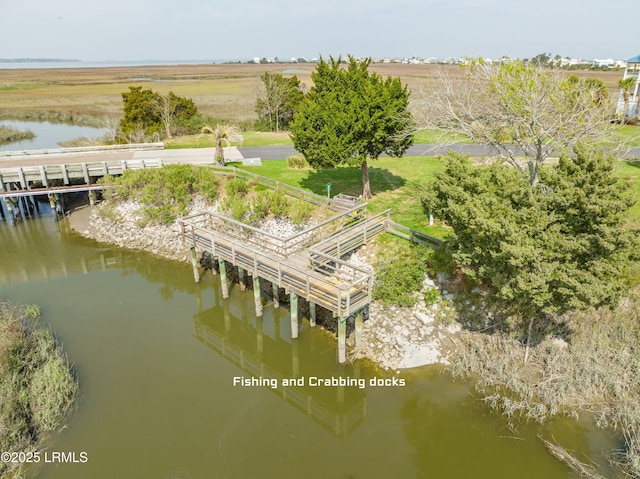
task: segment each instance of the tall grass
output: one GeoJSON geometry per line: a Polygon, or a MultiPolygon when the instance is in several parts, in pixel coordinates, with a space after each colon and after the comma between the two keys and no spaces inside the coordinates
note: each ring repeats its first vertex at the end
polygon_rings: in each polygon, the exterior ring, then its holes
{"type": "MultiPolygon", "coordinates": [[[[44,432],[52,431],[59,427],[66,413],[72,404],[77,394],[78,384],[67,359],[50,331],[38,323],[39,311],[37,307],[18,308],[0,300],[0,452],[24,452],[33,451],[40,447],[39,440],[44,432]]],[[[18,464],[0,462],[0,478],[9,477],[18,466],[18,464]]]]}
{"type": "Polygon", "coordinates": [[[537,343],[527,363],[523,363],[524,349],[521,338],[504,332],[480,335],[471,333],[463,334],[458,340],[458,347],[452,364],[454,375],[477,378],[475,387],[490,405],[508,416],[543,422],[555,415],[568,415],[593,414],[601,427],[609,427],[618,431],[625,439],[626,448],[616,453],[612,459],[630,477],[640,477],[640,296],[632,295],[615,310],[601,309],[573,313],[557,320],[553,330],[546,329],[537,331],[537,343]]]}

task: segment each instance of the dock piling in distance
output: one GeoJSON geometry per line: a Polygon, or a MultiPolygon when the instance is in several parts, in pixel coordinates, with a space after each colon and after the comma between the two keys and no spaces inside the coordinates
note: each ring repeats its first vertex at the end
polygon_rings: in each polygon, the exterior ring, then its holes
{"type": "Polygon", "coordinates": [[[238,273],[238,280],[241,292],[246,290],[246,274],[245,269],[239,266],[238,267],[237,269],[238,273]]]}
{"type": "Polygon", "coordinates": [[[276,282],[272,282],[272,283],[273,304],[275,309],[279,308],[279,287],[277,283],[276,282]]]}

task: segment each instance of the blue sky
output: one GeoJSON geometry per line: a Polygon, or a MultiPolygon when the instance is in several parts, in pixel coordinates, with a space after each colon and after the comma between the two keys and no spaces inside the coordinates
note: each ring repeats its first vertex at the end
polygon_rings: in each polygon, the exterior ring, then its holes
{"type": "Polygon", "coordinates": [[[0,0],[0,58],[33,57],[73,58],[88,61],[118,60],[241,59],[276,56],[283,60],[291,57],[348,54],[357,56],[402,57],[414,55],[424,57],[472,56],[499,57],[503,55],[525,58],[544,52],[572,57],[625,59],[640,54],[637,0],[583,0],[579,2],[564,0],[330,0],[296,2],[277,0],[0,0]]]}

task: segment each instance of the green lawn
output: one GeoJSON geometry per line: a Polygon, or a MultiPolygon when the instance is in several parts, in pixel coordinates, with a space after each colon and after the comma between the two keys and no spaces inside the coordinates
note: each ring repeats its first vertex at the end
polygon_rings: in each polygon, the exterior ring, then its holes
{"type": "MultiPolygon", "coordinates": [[[[421,207],[417,184],[433,176],[435,172],[442,169],[442,162],[433,157],[405,157],[400,159],[392,158],[382,158],[370,163],[370,177],[373,199],[369,201],[368,211],[375,213],[391,208],[391,217],[394,221],[419,231],[441,238],[450,234],[450,230],[438,224],[430,227],[421,207]]],[[[285,160],[264,161],[262,167],[243,167],[238,163],[233,165],[290,185],[308,190],[321,195],[327,195],[326,185],[331,183],[331,196],[341,193],[356,196],[361,195],[361,169],[353,167],[341,167],[329,170],[297,169],[288,169],[285,160]]],[[[616,162],[615,167],[615,175],[629,181],[636,198],[640,200],[640,159],[632,162],[616,162]]],[[[637,201],[628,214],[635,219],[640,218],[640,201],[637,201]]]]}
{"type": "Polygon", "coordinates": [[[637,222],[640,218],[640,160],[636,160],[632,161],[623,161],[615,163],[614,171],[615,175],[630,183],[632,192],[635,196],[636,202],[629,211],[629,215],[637,222]]]}
{"type": "MultiPolygon", "coordinates": [[[[293,145],[288,131],[282,132],[270,132],[248,131],[242,133],[243,138],[243,142],[234,142],[233,146],[270,146],[293,145]]],[[[414,144],[433,144],[450,143],[467,144],[472,143],[461,136],[436,130],[422,130],[415,133],[414,138],[414,144]]],[[[213,146],[211,138],[206,135],[190,135],[178,137],[173,139],[165,140],[166,147],[170,149],[209,147],[213,146]]],[[[628,125],[623,126],[616,126],[614,130],[621,140],[626,143],[628,147],[636,146],[640,146],[640,127],[628,125]]]]}
{"type": "MultiPolygon", "coordinates": [[[[390,158],[382,158],[370,163],[369,170],[373,199],[369,201],[368,211],[375,213],[390,209],[393,220],[406,226],[441,238],[449,231],[438,225],[429,228],[427,217],[423,214],[418,193],[416,191],[416,183],[433,176],[434,172],[442,168],[442,164],[434,157],[405,157],[400,159],[390,158]]],[[[277,179],[284,183],[311,191],[317,194],[327,195],[326,185],[331,183],[331,196],[341,193],[356,196],[361,194],[362,187],[360,167],[341,167],[329,170],[297,169],[287,169],[285,160],[264,161],[262,167],[242,167],[239,163],[233,165],[264,176],[277,179]]]]}

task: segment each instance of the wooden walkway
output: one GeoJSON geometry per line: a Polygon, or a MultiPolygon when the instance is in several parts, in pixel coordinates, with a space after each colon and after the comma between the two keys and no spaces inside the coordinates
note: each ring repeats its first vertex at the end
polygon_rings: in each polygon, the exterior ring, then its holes
{"type": "Polygon", "coordinates": [[[315,326],[315,309],[317,305],[333,313],[338,320],[338,342],[339,362],[346,362],[346,322],[348,317],[354,317],[356,345],[360,342],[363,309],[371,302],[373,279],[372,271],[349,263],[342,259],[343,255],[350,253],[385,230],[388,211],[368,219],[362,218],[367,204],[362,204],[352,207],[311,228],[286,238],[278,238],[266,232],[217,214],[206,213],[185,218],[181,224],[183,237],[190,242],[195,280],[199,280],[197,257],[199,252],[207,252],[219,263],[223,298],[229,297],[226,273],[227,264],[236,267],[242,285],[245,273],[253,277],[256,316],[262,316],[262,301],[260,287],[260,279],[272,284],[275,299],[280,288],[290,295],[291,305],[291,323],[292,339],[298,336],[297,302],[299,297],[304,299],[309,303],[311,314],[311,325],[315,326]]]}
{"type": "MultiPolygon", "coordinates": [[[[364,209],[360,204],[298,234],[285,238],[279,238],[226,217],[209,213],[185,218],[183,232],[196,250],[208,252],[215,258],[226,262],[245,271],[252,276],[262,278],[334,313],[340,318],[349,316],[362,308],[370,302],[372,285],[372,272],[320,251],[314,252],[314,257],[323,256],[322,262],[312,261],[309,247],[320,239],[332,237],[352,216],[354,209],[364,209]]],[[[369,240],[374,236],[369,229],[369,240]]]]}

